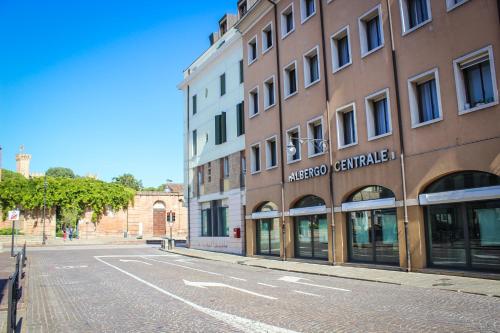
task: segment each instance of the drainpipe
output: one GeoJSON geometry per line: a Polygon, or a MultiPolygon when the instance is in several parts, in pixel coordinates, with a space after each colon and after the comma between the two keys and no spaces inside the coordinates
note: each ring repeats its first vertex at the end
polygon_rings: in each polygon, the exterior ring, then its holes
{"type": "Polygon", "coordinates": [[[275,30],[274,28],[274,38],[276,42],[276,53],[277,77],[278,99],[279,130],[280,146],[280,155],[281,161],[280,165],[281,177],[281,205],[282,209],[281,220],[282,229],[283,245],[283,261],[286,261],[286,227],[284,218],[285,206],[285,195],[284,186],[285,182],[284,165],[284,152],[285,146],[283,142],[283,122],[282,109],[281,86],[281,68],[279,55],[279,40],[277,32],[278,17],[277,10],[277,5],[275,1],[271,0],[266,0],[273,5],[275,30]]]}
{"type": "Polygon", "coordinates": [[[393,76],[395,87],[397,110],[398,120],[399,140],[401,153],[400,154],[401,174],[403,194],[404,219],[405,235],[405,243],[407,262],[407,271],[411,273],[411,252],[409,247],[408,226],[409,221],[408,216],[407,194],[406,181],[405,166],[404,162],[405,156],[403,131],[403,127],[401,117],[401,101],[400,96],[398,76],[395,47],[394,42],[393,31],[392,18],[389,0],[386,0],[386,4],[388,9],[388,15],[390,28],[391,46],[391,55],[393,71],[393,76]]]}
{"type": "Polygon", "coordinates": [[[321,43],[323,63],[323,70],[325,81],[324,88],[325,86],[325,97],[327,117],[328,135],[329,167],[329,186],[331,211],[332,223],[332,241],[333,265],[336,265],[335,252],[335,228],[334,205],[333,171],[333,160],[332,137],[330,125],[331,123],[330,102],[329,91],[329,78],[326,63],[327,65],[327,59],[326,55],[325,42],[324,16],[323,7],[323,2],[319,1],[320,20],[321,30],[321,43]]]}
{"type": "Polygon", "coordinates": [[[190,173],[189,152],[189,147],[190,129],[189,125],[190,125],[189,119],[190,95],[190,87],[191,86],[187,85],[187,138],[186,138],[188,145],[187,150],[188,148],[187,165],[188,172],[187,179],[187,213],[187,220],[188,224],[187,237],[187,248],[190,248],[190,234],[191,236],[190,227],[190,191],[191,189],[189,177],[190,173]]]}

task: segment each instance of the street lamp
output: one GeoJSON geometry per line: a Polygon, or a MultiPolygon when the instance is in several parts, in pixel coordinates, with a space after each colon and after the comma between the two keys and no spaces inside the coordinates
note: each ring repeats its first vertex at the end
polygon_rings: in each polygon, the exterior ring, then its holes
{"type": "Polygon", "coordinates": [[[42,244],[45,245],[46,243],[45,223],[46,204],[46,200],[47,182],[47,177],[45,173],[44,178],[44,193],[43,206],[42,225],[43,229],[42,236],[43,237],[42,244]]]}
{"type": "Polygon", "coordinates": [[[287,149],[287,153],[291,156],[295,155],[297,150],[295,144],[294,146],[293,140],[298,140],[299,143],[302,144],[306,142],[313,142],[313,144],[318,145],[321,147],[321,151],[323,152],[327,151],[328,147],[328,140],[324,139],[307,138],[303,138],[291,137],[289,142],[286,147],[287,149]]]}

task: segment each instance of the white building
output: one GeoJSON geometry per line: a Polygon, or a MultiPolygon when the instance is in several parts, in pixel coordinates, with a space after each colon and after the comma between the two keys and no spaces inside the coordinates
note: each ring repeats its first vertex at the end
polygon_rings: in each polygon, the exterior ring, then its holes
{"type": "Polygon", "coordinates": [[[244,151],[245,147],[243,105],[243,51],[240,33],[233,27],[237,20],[237,16],[226,14],[219,22],[219,31],[210,35],[211,46],[184,71],[184,79],[178,86],[184,93],[185,104],[184,133],[184,161],[185,197],[188,203],[189,229],[188,243],[191,248],[233,253],[244,254],[244,209],[245,199],[244,182],[245,160],[244,151]]]}

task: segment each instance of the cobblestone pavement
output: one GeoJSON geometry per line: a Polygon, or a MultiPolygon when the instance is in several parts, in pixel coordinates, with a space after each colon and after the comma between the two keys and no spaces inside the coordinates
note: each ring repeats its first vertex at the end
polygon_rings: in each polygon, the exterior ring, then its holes
{"type": "Polygon", "coordinates": [[[28,306],[23,331],[28,332],[285,332],[289,331],[308,332],[500,332],[500,298],[430,289],[293,273],[185,257],[148,248],[97,249],[85,248],[76,250],[32,251],[29,257],[29,292],[27,296],[28,306]]]}

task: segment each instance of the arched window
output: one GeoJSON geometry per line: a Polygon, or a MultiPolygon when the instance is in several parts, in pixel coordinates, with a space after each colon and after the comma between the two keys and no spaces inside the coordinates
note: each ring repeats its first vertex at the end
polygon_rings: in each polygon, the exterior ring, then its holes
{"type": "Polygon", "coordinates": [[[294,206],[294,208],[302,208],[320,206],[324,206],[325,204],[324,200],[319,197],[313,195],[309,195],[300,199],[294,206]]]}
{"type": "Polygon", "coordinates": [[[153,208],[155,210],[165,210],[166,208],[165,203],[162,202],[162,201],[158,201],[154,203],[153,208]]]}
{"type": "Polygon", "coordinates": [[[500,177],[490,173],[473,171],[466,171],[452,174],[441,178],[431,184],[425,189],[424,193],[435,193],[468,189],[482,187],[496,186],[500,185],[500,177]]]}
{"type": "Polygon", "coordinates": [[[346,202],[356,202],[360,201],[373,200],[389,198],[393,198],[395,197],[394,193],[390,190],[384,187],[375,185],[365,187],[351,195],[346,202]]]}
{"type": "Polygon", "coordinates": [[[278,207],[274,202],[268,201],[270,202],[266,202],[259,206],[256,210],[256,212],[265,212],[274,211],[278,211],[278,207]]]}

